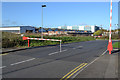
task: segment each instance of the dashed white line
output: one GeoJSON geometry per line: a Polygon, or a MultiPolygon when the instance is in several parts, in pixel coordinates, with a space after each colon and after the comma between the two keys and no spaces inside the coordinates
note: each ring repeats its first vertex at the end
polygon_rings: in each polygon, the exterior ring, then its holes
{"type": "Polygon", "coordinates": [[[51,55],[63,52],[67,51],[67,49],[64,50],[60,51],[62,52],[54,52],[47,55],[51,55]]]}
{"type": "Polygon", "coordinates": [[[61,52],[67,51],[67,49],[63,50],[61,52]]]}
{"type": "Polygon", "coordinates": [[[6,67],[7,66],[3,66],[1,67],[0,68],[1,69],[6,67]]]}
{"type": "Polygon", "coordinates": [[[79,46],[75,48],[72,49],[75,49],[83,47],[84,46],[79,46]]]}
{"type": "Polygon", "coordinates": [[[47,55],[52,55],[57,53],[59,52],[54,52],[47,55]]]}
{"type": "Polygon", "coordinates": [[[32,58],[30,59],[19,62],[11,64],[9,65],[13,65],[11,66],[15,65],[26,62],[30,61],[35,59],[36,58],[32,58]]]}

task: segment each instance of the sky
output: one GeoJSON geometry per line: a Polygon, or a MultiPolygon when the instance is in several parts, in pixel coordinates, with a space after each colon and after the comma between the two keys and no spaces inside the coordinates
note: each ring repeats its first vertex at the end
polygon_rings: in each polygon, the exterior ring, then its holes
{"type": "MultiPolygon", "coordinates": [[[[47,27],[52,28],[60,26],[68,25],[66,26],[81,25],[97,25],[100,26],[101,24],[104,29],[109,29],[110,19],[110,2],[3,2],[2,5],[2,22],[3,26],[18,26],[23,25],[28,26],[28,25],[32,26],[39,27],[42,25],[42,19],[41,17],[42,9],[41,5],[44,4],[46,4],[46,8],[43,8],[43,27],[47,27]]],[[[114,29],[118,27],[114,25],[117,24],[118,24],[118,2],[113,2],[113,12],[112,25],[112,29],[114,29]]]]}

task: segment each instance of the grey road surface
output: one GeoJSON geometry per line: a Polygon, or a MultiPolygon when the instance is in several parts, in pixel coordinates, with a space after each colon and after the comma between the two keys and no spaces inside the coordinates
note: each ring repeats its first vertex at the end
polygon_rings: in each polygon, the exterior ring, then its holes
{"type": "Polygon", "coordinates": [[[107,40],[98,40],[94,41],[81,42],[66,44],[62,44],[62,52],[59,52],[59,46],[52,46],[36,48],[24,50],[13,52],[12,52],[8,54],[3,56],[2,58],[3,64],[0,68],[3,72],[3,78],[61,78],[68,73],[73,69],[79,65],[83,63],[89,63],[98,57],[103,53],[106,51],[108,42],[107,40]]]}

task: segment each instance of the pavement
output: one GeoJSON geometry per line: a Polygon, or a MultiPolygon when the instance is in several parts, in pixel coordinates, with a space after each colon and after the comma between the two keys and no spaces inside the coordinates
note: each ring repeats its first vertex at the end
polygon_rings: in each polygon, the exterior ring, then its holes
{"type": "Polygon", "coordinates": [[[73,79],[73,78],[78,79],[87,78],[85,79],[96,78],[117,78],[118,72],[117,62],[118,58],[118,53],[115,53],[111,55],[109,55],[106,49],[107,49],[108,40],[98,40],[96,41],[78,42],[77,43],[63,44],[62,47],[62,52],[59,52],[59,46],[55,46],[41,47],[24,50],[17,51],[13,52],[5,53],[7,55],[3,55],[2,58],[3,63],[0,69],[2,69],[2,75],[4,79],[15,78],[29,78],[29,79],[33,78],[37,78],[40,80],[47,79],[45,80],[51,79],[55,79],[68,80],[68,78],[73,79]]]}
{"type": "Polygon", "coordinates": [[[95,62],[90,65],[75,77],[78,78],[118,78],[118,53],[114,53],[110,55],[108,52],[98,58],[96,61],[93,61],[95,62]]]}

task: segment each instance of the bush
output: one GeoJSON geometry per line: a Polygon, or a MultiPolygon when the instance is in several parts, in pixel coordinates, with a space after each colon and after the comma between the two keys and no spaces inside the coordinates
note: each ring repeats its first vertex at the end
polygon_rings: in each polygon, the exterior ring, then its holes
{"type": "MultiPolygon", "coordinates": [[[[16,34],[5,32],[3,32],[2,41],[2,46],[3,48],[16,47],[27,46],[28,42],[27,44],[27,40],[22,40],[22,36],[21,38],[20,34],[16,34]]],[[[74,42],[87,41],[94,40],[94,38],[90,36],[44,36],[44,38],[49,39],[55,39],[62,40],[62,43],[69,43],[74,42]]],[[[30,40],[30,45],[31,47],[38,46],[50,45],[59,44],[59,42],[51,41],[46,41],[34,40],[30,40]]],[[[35,38],[40,38],[41,37],[40,34],[24,34],[28,37],[34,38],[37,37],[35,38]]]]}

